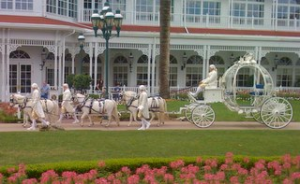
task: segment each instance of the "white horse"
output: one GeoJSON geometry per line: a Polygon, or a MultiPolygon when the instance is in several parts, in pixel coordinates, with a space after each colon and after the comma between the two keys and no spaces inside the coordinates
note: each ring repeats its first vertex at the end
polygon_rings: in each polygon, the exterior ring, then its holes
{"type": "MultiPolygon", "coordinates": [[[[74,98],[75,103],[78,103],[76,107],[79,111],[80,109],[82,113],[80,121],[81,126],[83,126],[84,118],[88,117],[90,122],[89,126],[94,125],[94,123],[91,118],[91,116],[101,116],[99,117],[107,116],[108,118],[108,122],[105,126],[109,126],[112,120],[113,117],[119,127],[119,119],[117,107],[117,102],[113,100],[107,99],[96,99],[88,98],[84,95],[77,93],[74,98]]],[[[101,120],[100,125],[102,122],[102,117],[101,120]]]]}
{"type": "MultiPolygon", "coordinates": [[[[163,125],[164,124],[164,120],[165,114],[167,110],[167,106],[166,102],[163,98],[159,97],[148,97],[148,105],[149,111],[151,115],[150,123],[156,117],[157,117],[159,122],[158,121],[157,126],[163,125]]],[[[127,109],[130,113],[130,120],[128,126],[130,126],[132,122],[132,120],[137,121],[138,103],[137,93],[133,91],[123,91],[121,94],[121,102],[125,102],[126,107],[127,109]]]]}
{"type": "MultiPolygon", "coordinates": [[[[23,112],[23,125],[21,125],[25,127],[30,124],[29,123],[28,119],[29,117],[32,121],[32,116],[31,118],[33,108],[32,107],[32,99],[30,98],[28,98],[19,94],[12,94],[10,97],[10,103],[13,105],[18,105],[18,106],[23,112]]],[[[58,117],[59,111],[59,109],[57,101],[53,100],[44,99],[40,100],[46,117],[50,123],[55,122],[58,117]]]]}

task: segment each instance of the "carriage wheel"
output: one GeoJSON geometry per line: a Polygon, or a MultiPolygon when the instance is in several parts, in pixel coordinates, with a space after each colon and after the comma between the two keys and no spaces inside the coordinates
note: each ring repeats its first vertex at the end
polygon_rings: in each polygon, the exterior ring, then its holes
{"type": "Polygon", "coordinates": [[[251,112],[251,115],[254,120],[260,123],[264,123],[262,120],[261,116],[261,112],[251,112]]]}
{"type": "Polygon", "coordinates": [[[198,127],[202,128],[206,128],[212,125],[215,119],[215,113],[213,109],[210,106],[206,105],[199,105],[193,109],[192,114],[192,119],[194,124],[198,127]]]}
{"type": "Polygon", "coordinates": [[[192,119],[192,110],[194,109],[190,108],[186,108],[185,113],[185,117],[188,121],[192,123],[193,122],[192,119]]]}
{"type": "Polygon", "coordinates": [[[272,97],[265,101],[261,109],[261,116],[262,120],[267,126],[271,128],[278,129],[283,128],[289,124],[292,119],[293,115],[293,109],[291,105],[286,99],[279,97],[272,97]]]}

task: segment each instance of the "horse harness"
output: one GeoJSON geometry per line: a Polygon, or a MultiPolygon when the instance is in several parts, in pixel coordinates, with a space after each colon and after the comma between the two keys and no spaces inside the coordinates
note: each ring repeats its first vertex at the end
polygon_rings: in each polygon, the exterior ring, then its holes
{"type": "Polygon", "coordinates": [[[85,100],[83,101],[81,106],[77,106],[77,107],[80,111],[83,107],[88,107],[89,109],[89,114],[93,113],[92,112],[92,111],[97,112],[101,114],[104,114],[105,112],[104,108],[105,104],[105,99],[102,98],[98,99],[89,98],[85,98],[85,100]],[[102,111],[100,112],[99,110],[99,112],[94,109],[93,110],[93,105],[94,101],[98,101],[100,111],[102,107],[102,111]],[[88,100],[90,100],[90,104],[89,105],[85,105],[88,100]]]}
{"type": "MultiPolygon", "coordinates": [[[[162,98],[158,96],[153,96],[148,98],[152,98],[152,102],[150,106],[149,111],[156,112],[162,112],[156,109],[159,109],[159,104],[158,100],[162,98]]],[[[137,106],[132,105],[133,101],[138,100],[139,97],[131,97],[126,104],[126,108],[128,111],[130,106],[131,107],[137,108],[137,106]]]]}

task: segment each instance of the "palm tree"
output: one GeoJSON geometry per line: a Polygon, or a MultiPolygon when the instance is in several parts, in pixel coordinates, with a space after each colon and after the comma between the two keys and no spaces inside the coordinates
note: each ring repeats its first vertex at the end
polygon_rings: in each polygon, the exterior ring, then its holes
{"type": "Polygon", "coordinates": [[[160,57],[159,62],[160,60],[159,67],[159,77],[160,81],[159,86],[159,93],[161,97],[166,98],[170,98],[169,74],[169,65],[170,45],[170,18],[171,0],[160,0],[160,57]]]}

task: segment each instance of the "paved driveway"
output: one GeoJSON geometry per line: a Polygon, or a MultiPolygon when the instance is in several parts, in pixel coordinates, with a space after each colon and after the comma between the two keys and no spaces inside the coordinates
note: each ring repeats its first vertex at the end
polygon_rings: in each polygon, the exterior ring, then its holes
{"type": "MultiPolygon", "coordinates": [[[[235,130],[273,130],[262,124],[255,122],[215,122],[208,128],[199,128],[192,124],[187,121],[173,120],[167,120],[163,126],[156,126],[157,121],[154,121],[148,130],[174,129],[181,130],[191,129],[198,130],[218,130],[222,129],[235,130]]],[[[118,127],[114,121],[109,127],[104,126],[104,125],[100,125],[97,121],[93,127],[89,127],[87,121],[83,127],[78,124],[72,124],[72,120],[66,119],[62,121],[61,126],[66,130],[100,130],[104,131],[123,130],[137,130],[140,126],[140,124],[134,121],[131,126],[127,126],[129,122],[127,121],[121,121],[118,127]]],[[[13,123],[15,124],[7,123],[0,123],[0,132],[15,131],[29,131],[19,123],[13,123]]],[[[280,130],[300,130],[300,122],[291,122],[288,126],[280,130]]],[[[107,122],[104,119],[104,124],[107,122]]]]}

